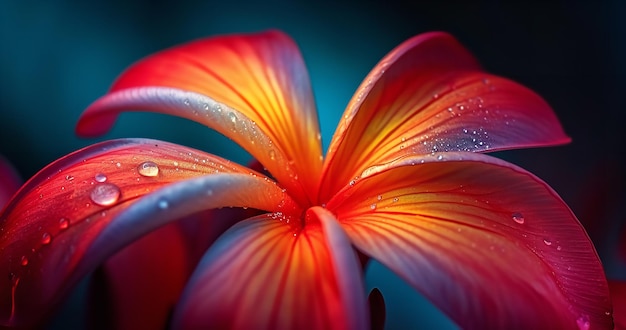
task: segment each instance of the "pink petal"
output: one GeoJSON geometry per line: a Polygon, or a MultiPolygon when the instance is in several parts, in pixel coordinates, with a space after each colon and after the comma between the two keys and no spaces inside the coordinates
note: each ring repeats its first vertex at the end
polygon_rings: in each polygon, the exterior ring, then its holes
{"type": "Polygon", "coordinates": [[[290,218],[278,213],[262,215],[239,223],[224,234],[207,253],[187,286],[174,317],[174,326],[180,328],[223,328],[244,329],[257,328],[280,329],[318,329],[327,328],[350,329],[366,329],[369,322],[360,267],[356,255],[347,238],[332,215],[322,208],[314,207],[307,212],[306,225],[296,218],[290,218]]]}
{"type": "Polygon", "coordinates": [[[111,141],[94,145],[71,154],[49,165],[24,185],[0,216],[0,252],[4,257],[0,262],[0,273],[5,274],[6,283],[0,287],[0,325],[30,326],[40,321],[79,279],[108,257],[135,239],[169,222],[203,210],[225,206],[247,206],[265,210],[289,209],[293,204],[276,184],[246,168],[206,153],[161,141],[136,139],[111,141]]]}
{"type": "Polygon", "coordinates": [[[480,69],[472,56],[450,35],[443,33],[427,33],[415,37],[402,44],[392,51],[370,72],[353,97],[331,142],[327,160],[324,166],[324,178],[320,200],[325,201],[343,185],[351,180],[367,167],[388,162],[407,154],[419,155],[443,151],[472,151],[481,152],[517,148],[561,144],[569,141],[548,104],[534,92],[512,81],[485,73],[480,69]]]}
{"type": "Polygon", "coordinates": [[[312,92],[307,71],[297,46],[289,37],[279,31],[269,31],[264,33],[215,37],[195,41],[160,52],[139,61],[122,74],[112,87],[111,92],[91,105],[82,116],[77,127],[77,132],[82,135],[100,135],[109,130],[120,112],[128,110],[153,111],[188,118],[212,128],[237,142],[264,165],[275,178],[291,191],[291,195],[303,201],[313,197],[317,188],[317,179],[321,170],[321,142],[319,138],[319,126],[312,92]]]}
{"type": "Polygon", "coordinates": [[[567,206],[549,186],[531,174],[511,164],[482,154],[459,152],[451,152],[419,157],[409,157],[386,165],[371,168],[326,205],[337,217],[355,246],[363,252],[385,265],[422,293],[463,328],[526,328],[607,328],[612,326],[610,297],[602,266],[594,248],[585,231],[567,206]]]}

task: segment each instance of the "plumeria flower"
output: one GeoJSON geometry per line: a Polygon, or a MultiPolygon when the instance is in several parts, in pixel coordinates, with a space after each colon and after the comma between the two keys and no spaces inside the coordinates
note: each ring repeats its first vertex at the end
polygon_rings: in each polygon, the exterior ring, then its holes
{"type": "Polygon", "coordinates": [[[125,304],[126,292],[147,285],[125,309],[161,306],[151,313],[167,321],[168,306],[175,306],[171,318],[172,328],[312,328],[367,329],[370,325],[370,313],[364,288],[362,263],[369,258],[378,260],[430,300],[462,328],[612,328],[612,310],[607,282],[598,255],[582,226],[562,199],[544,182],[522,168],[490,156],[484,152],[561,144],[569,142],[551,108],[534,92],[507,79],[485,73],[470,54],[448,33],[428,33],[411,38],[387,54],[370,72],[349,103],[324,157],[315,105],[307,72],[296,43],[279,31],[256,34],[221,36],[196,41],[157,53],[134,64],[116,80],[109,93],[89,106],[80,119],[76,131],[83,136],[98,136],[110,130],[120,112],[130,109],[180,116],[208,126],[235,141],[263,165],[259,172],[202,151],[161,141],[142,139],[123,139],[97,143],[59,159],[34,176],[17,192],[0,217],[0,268],[5,280],[0,289],[0,316],[2,325],[27,326],[41,322],[82,278],[103,263],[134,268],[136,276],[109,276],[113,289],[108,293],[115,303],[125,304]],[[220,235],[201,257],[194,257],[203,236],[210,242],[220,235]],[[239,219],[227,209],[210,212],[223,207],[241,208],[250,217],[239,219]],[[127,245],[120,260],[106,259],[127,245]]]}

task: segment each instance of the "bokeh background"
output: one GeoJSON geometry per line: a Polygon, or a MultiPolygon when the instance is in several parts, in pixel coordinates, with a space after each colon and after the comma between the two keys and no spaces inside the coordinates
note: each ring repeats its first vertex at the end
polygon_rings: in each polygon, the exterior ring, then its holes
{"type": "MultiPolygon", "coordinates": [[[[618,243],[623,223],[626,219],[626,147],[625,120],[626,100],[626,2],[617,0],[579,2],[537,1],[502,4],[498,1],[472,2],[413,2],[392,0],[371,2],[210,1],[62,1],[0,0],[0,153],[10,160],[24,178],[28,178],[48,163],[74,150],[104,139],[123,137],[150,137],[193,146],[246,164],[248,156],[223,137],[197,124],[176,118],[150,114],[124,114],[110,133],[100,139],[81,139],[74,136],[74,125],[82,109],[105,92],[117,75],[129,64],[155,51],[190,40],[215,34],[258,31],[273,28],[282,29],[293,37],[300,46],[309,69],[320,115],[324,142],[326,146],[347,103],[361,80],[383,55],[405,39],[425,31],[442,30],[450,32],[472,51],[488,71],[516,80],[536,91],[551,104],[573,142],[561,147],[505,152],[498,155],[531,171],[546,181],[563,197],[587,228],[611,278],[624,278],[623,253],[618,243]]],[[[453,326],[443,315],[380,265],[374,264],[367,275],[367,285],[380,287],[388,304],[388,328],[443,328],[453,326]]],[[[77,308],[70,303],[54,325],[60,328],[75,321],[77,308]]]]}

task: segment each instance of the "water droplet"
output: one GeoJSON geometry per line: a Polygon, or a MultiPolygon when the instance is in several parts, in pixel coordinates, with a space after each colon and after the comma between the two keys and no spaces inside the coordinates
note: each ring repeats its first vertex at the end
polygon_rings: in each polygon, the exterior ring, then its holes
{"type": "Polygon", "coordinates": [[[62,229],[67,229],[69,226],[69,220],[66,218],[63,218],[59,219],[59,228],[62,229]]]}
{"type": "Polygon", "coordinates": [[[169,203],[167,201],[163,200],[162,200],[158,202],[158,207],[161,209],[167,209],[169,207],[169,203]]]}
{"type": "Polygon", "coordinates": [[[29,261],[28,260],[28,259],[25,255],[21,257],[21,265],[23,266],[27,266],[29,261]]]}
{"type": "Polygon", "coordinates": [[[106,175],[102,173],[97,173],[99,174],[96,174],[94,178],[96,181],[101,183],[106,181],[107,179],[106,175]]]}
{"type": "Polygon", "coordinates": [[[437,158],[437,160],[442,160],[443,159],[443,155],[438,155],[437,158]]]}
{"type": "Polygon", "coordinates": [[[45,244],[49,244],[51,241],[51,235],[49,233],[45,232],[42,236],[41,243],[45,245],[45,244]]]}
{"type": "Polygon", "coordinates": [[[159,169],[157,164],[151,161],[147,161],[140,164],[139,164],[137,169],[139,174],[146,177],[154,177],[158,176],[159,172],[159,169]]]}
{"type": "Polygon", "coordinates": [[[183,103],[185,104],[183,105],[189,106],[190,104],[190,103],[189,99],[184,99],[183,103]]]}
{"type": "Polygon", "coordinates": [[[586,330],[590,329],[590,324],[589,317],[585,315],[581,315],[576,321],[578,326],[580,330],[586,330]]]}
{"type": "Polygon", "coordinates": [[[117,168],[120,168],[121,167],[121,163],[117,162],[116,165],[117,168]]]}
{"type": "Polygon", "coordinates": [[[511,216],[514,221],[519,224],[523,224],[525,221],[524,217],[523,217],[522,213],[518,212],[513,212],[511,216]]]}
{"type": "Polygon", "coordinates": [[[394,203],[399,201],[400,200],[396,197],[397,198],[393,198],[393,201],[394,203]]]}
{"type": "Polygon", "coordinates": [[[231,112],[228,113],[228,115],[230,120],[234,125],[237,121],[237,117],[235,113],[231,112]]]}
{"type": "Polygon", "coordinates": [[[370,205],[370,209],[373,210],[375,210],[377,206],[374,202],[373,204],[370,205]]]}
{"type": "Polygon", "coordinates": [[[67,181],[71,181],[75,179],[74,178],[72,175],[66,175],[65,178],[67,181]]]}
{"type": "Polygon", "coordinates": [[[377,198],[378,201],[381,201],[382,199],[382,195],[378,195],[377,198]]]}
{"type": "Polygon", "coordinates": [[[269,152],[269,156],[271,160],[275,160],[276,154],[275,150],[274,149],[270,149],[269,152]]]}
{"type": "Polygon", "coordinates": [[[563,250],[562,249],[562,248],[559,244],[559,247],[558,245],[556,249],[559,251],[563,250]]]}
{"type": "Polygon", "coordinates": [[[121,193],[120,189],[116,185],[109,183],[103,183],[94,187],[92,191],[90,196],[92,201],[97,204],[101,206],[107,206],[111,205],[115,203],[119,200],[121,193]]]}
{"type": "Polygon", "coordinates": [[[351,180],[349,183],[350,186],[354,186],[356,182],[355,180],[351,180]]]}
{"type": "Polygon", "coordinates": [[[548,246],[552,245],[552,244],[551,240],[547,239],[543,239],[544,244],[548,246]]]}

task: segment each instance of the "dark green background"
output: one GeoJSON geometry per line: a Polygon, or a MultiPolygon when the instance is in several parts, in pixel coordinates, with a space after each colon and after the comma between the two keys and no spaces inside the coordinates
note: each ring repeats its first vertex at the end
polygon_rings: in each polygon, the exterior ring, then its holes
{"type": "MultiPolygon", "coordinates": [[[[124,114],[111,133],[97,140],[78,139],[73,132],[75,121],[86,106],[104,93],[117,75],[132,62],[155,51],[196,38],[224,33],[257,31],[277,27],[291,35],[300,46],[312,78],[326,147],[346,104],[361,80],[382,56],[405,39],[425,31],[442,30],[450,32],[472,51],[488,71],[514,79],[538,92],[554,107],[573,143],[564,147],[508,152],[499,155],[543,177],[564,198],[587,227],[598,248],[611,278],[624,274],[624,266],[617,260],[614,245],[626,216],[624,178],[626,163],[624,124],[626,82],[626,2],[525,2],[502,4],[498,2],[417,2],[408,4],[403,1],[353,2],[304,2],[266,1],[258,3],[197,1],[180,2],[154,1],[14,1],[0,0],[0,152],[13,162],[25,179],[56,158],[99,140],[122,137],[152,137],[199,148],[245,163],[248,156],[224,138],[197,124],[176,118],[150,114],[124,114]]],[[[395,277],[377,267],[367,276],[368,284],[380,286],[388,302],[389,328],[400,328],[407,324],[428,328],[446,326],[445,317],[423,302],[395,277]]]]}

